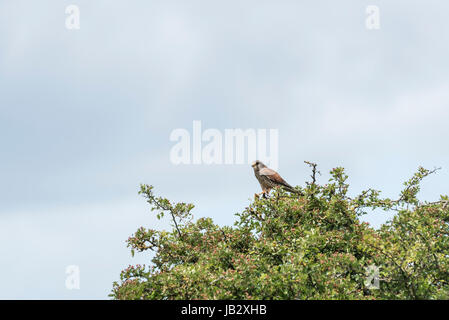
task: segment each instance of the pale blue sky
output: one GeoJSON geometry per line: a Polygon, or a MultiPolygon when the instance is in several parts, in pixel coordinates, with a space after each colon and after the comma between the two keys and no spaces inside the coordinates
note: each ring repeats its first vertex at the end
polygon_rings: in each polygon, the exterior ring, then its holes
{"type": "MultiPolygon", "coordinates": [[[[249,165],[175,166],[169,161],[170,133],[178,127],[192,131],[192,120],[201,120],[204,128],[279,129],[279,172],[289,183],[303,185],[309,174],[303,160],[318,162],[325,182],[332,167],[344,166],[350,176],[351,194],[369,187],[385,190],[385,196],[396,197],[403,183],[421,165],[430,168],[441,166],[443,170],[423,183],[422,200],[433,200],[448,192],[449,149],[446,144],[449,133],[449,23],[447,19],[449,4],[444,0],[334,1],[312,1],[307,4],[297,1],[152,1],[96,0],[50,1],[0,0],[0,249],[2,282],[0,286],[0,299],[105,299],[121,270],[129,264],[148,262],[148,256],[131,257],[124,241],[141,225],[162,228],[168,224],[156,220],[137,193],[139,183],[153,184],[157,193],[176,201],[194,202],[194,217],[210,216],[219,224],[233,224],[235,213],[243,210],[259,186],[249,165]],[[81,17],[81,30],[65,29],[65,7],[70,4],[79,5],[81,17]],[[80,265],[81,290],[65,289],[65,268],[69,265],[80,265]],[[366,5],[377,5],[380,9],[380,30],[366,30],[366,5]]],[[[382,212],[366,217],[376,227],[388,217],[382,212]]]]}

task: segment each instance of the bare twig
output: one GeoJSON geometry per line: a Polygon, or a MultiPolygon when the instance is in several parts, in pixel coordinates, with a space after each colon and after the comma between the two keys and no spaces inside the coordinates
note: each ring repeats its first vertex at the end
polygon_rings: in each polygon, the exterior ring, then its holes
{"type": "Polygon", "coordinates": [[[306,161],[303,162],[307,164],[311,167],[312,167],[312,174],[311,176],[312,180],[312,184],[315,184],[316,182],[316,175],[317,173],[321,175],[321,172],[317,170],[317,164],[312,162],[306,161]]]}

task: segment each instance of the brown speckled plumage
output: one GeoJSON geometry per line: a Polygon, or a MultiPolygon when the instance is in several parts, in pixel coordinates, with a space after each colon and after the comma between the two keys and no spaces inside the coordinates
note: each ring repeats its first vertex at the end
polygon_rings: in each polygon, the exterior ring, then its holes
{"type": "Polygon", "coordinates": [[[275,171],[269,168],[260,161],[258,160],[253,162],[252,166],[254,170],[255,175],[260,184],[264,194],[268,194],[271,189],[275,187],[281,187],[290,192],[297,193],[299,192],[290,185],[275,171]]]}

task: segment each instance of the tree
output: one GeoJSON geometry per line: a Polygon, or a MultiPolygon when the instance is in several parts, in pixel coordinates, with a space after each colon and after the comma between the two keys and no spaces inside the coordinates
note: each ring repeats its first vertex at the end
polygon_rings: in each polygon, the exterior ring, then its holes
{"type": "Polygon", "coordinates": [[[348,196],[347,176],[342,168],[333,168],[328,184],[318,185],[316,177],[318,173],[316,164],[305,162],[312,167],[311,181],[304,188],[295,187],[302,195],[290,194],[276,188],[268,199],[256,198],[237,218],[234,226],[218,226],[208,217],[194,221],[191,212],[194,206],[186,203],[173,203],[154,194],[152,185],[141,185],[140,191],[160,219],[168,215],[172,222],[172,231],[160,231],[141,227],[126,242],[132,253],[154,251],[150,266],[130,266],[121,272],[120,282],[114,282],[111,297],[115,299],[449,299],[449,215],[448,196],[443,196],[436,202],[420,202],[417,197],[422,179],[436,171],[422,168],[408,181],[397,200],[380,197],[380,191],[369,189],[354,198],[348,196]],[[387,211],[396,210],[394,218],[376,230],[359,219],[370,210],[379,208],[387,211]],[[370,266],[375,266],[379,272],[379,288],[368,284],[370,266]]]}

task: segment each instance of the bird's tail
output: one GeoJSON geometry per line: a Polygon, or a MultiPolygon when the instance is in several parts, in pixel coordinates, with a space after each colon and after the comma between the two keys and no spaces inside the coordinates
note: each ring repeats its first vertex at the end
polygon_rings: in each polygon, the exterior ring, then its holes
{"type": "Polygon", "coordinates": [[[302,195],[302,191],[301,193],[299,190],[297,190],[290,186],[283,186],[283,189],[289,192],[297,194],[302,195]]]}

